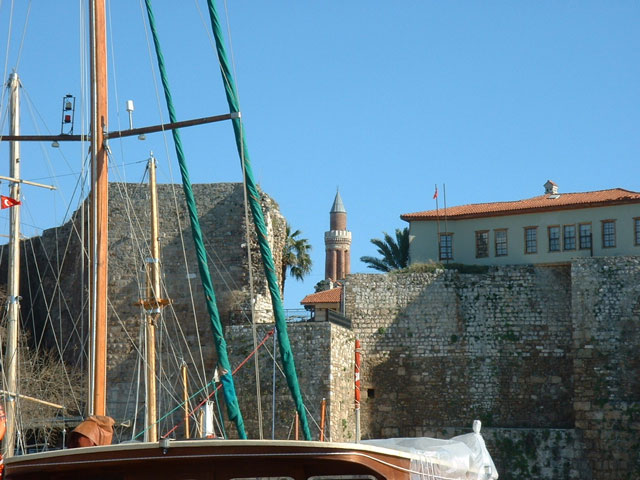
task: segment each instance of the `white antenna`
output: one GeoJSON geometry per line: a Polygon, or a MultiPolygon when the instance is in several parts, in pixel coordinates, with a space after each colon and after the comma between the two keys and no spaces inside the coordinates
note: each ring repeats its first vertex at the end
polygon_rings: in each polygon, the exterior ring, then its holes
{"type": "Polygon", "coordinates": [[[134,104],[133,100],[127,100],[126,105],[126,109],[129,115],[129,128],[133,130],[133,123],[132,114],[134,110],[134,104]]]}
{"type": "MultiPolygon", "coordinates": [[[[129,128],[133,130],[133,120],[132,116],[133,112],[135,109],[133,100],[127,100],[126,105],[126,109],[129,115],[129,128]]],[[[145,140],[146,138],[145,134],[140,134],[138,137],[139,140],[145,140]]]]}

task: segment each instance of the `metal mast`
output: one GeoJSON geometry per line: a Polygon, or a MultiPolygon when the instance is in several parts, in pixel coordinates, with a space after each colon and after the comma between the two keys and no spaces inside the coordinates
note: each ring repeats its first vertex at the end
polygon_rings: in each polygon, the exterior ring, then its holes
{"type": "MultiPolygon", "coordinates": [[[[14,452],[16,425],[16,401],[18,362],[19,314],[20,246],[20,204],[10,207],[10,227],[7,308],[7,329],[6,364],[7,388],[9,394],[5,405],[7,420],[7,428],[3,444],[4,457],[12,457],[14,452]]],[[[11,120],[10,131],[12,135],[20,135],[19,80],[17,73],[12,73],[9,78],[8,87],[10,91],[10,102],[11,120]]],[[[20,145],[18,141],[10,142],[10,176],[14,179],[20,179],[20,145]]],[[[10,197],[15,200],[20,201],[20,181],[15,181],[10,184],[10,197]]]]}
{"type": "MultiPolygon", "coordinates": [[[[10,142],[10,176],[0,176],[1,179],[10,181],[10,198],[16,201],[10,207],[10,222],[8,275],[7,288],[7,334],[5,358],[6,390],[0,390],[6,397],[5,407],[6,413],[6,431],[3,441],[3,455],[10,458],[14,453],[17,424],[17,415],[16,400],[20,398],[62,408],[62,406],[23,395],[18,392],[19,341],[20,327],[19,321],[20,309],[19,283],[20,277],[20,192],[22,184],[46,188],[54,191],[55,187],[20,179],[20,144],[18,140],[10,142]]],[[[20,136],[20,125],[19,76],[15,72],[10,75],[7,85],[10,91],[10,135],[20,136]]]]}

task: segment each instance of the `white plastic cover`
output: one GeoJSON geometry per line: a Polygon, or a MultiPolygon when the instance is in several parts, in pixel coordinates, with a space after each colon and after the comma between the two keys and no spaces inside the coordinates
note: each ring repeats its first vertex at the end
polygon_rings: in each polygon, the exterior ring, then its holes
{"type": "Polygon", "coordinates": [[[411,466],[411,480],[440,479],[463,480],[494,480],[498,478],[498,474],[484,441],[479,432],[480,422],[476,421],[474,425],[474,432],[454,437],[448,440],[425,437],[363,440],[362,443],[411,453],[416,457],[411,466]]]}

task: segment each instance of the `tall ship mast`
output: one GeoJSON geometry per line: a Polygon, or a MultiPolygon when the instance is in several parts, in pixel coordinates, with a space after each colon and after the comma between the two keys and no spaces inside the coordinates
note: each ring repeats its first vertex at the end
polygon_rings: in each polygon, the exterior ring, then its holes
{"type": "Polygon", "coordinates": [[[88,402],[88,415],[106,415],[106,377],[107,367],[106,362],[108,265],[107,260],[108,234],[108,161],[106,148],[108,123],[108,99],[105,0],[91,0],[90,5],[91,75],[91,144],[90,245],[91,258],[90,267],[90,304],[91,344],[90,353],[91,379],[88,402]]]}

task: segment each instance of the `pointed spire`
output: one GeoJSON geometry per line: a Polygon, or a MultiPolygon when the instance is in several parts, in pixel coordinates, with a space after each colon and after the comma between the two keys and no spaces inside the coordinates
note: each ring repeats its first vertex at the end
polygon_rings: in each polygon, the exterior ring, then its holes
{"type": "Polygon", "coordinates": [[[338,189],[330,212],[331,213],[346,213],[346,210],[343,203],[338,189]]]}
{"type": "Polygon", "coordinates": [[[330,230],[325,233],[325,245],[326,249],[325,268],[325,279],[330,279],[334,281],[345,278],[350,272],[350,256],[351,234],[347,229],[347,214],[338,189],[330,212],[330,230]]]}

